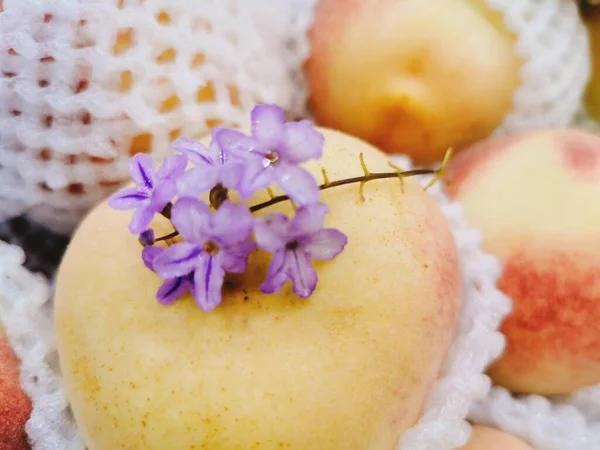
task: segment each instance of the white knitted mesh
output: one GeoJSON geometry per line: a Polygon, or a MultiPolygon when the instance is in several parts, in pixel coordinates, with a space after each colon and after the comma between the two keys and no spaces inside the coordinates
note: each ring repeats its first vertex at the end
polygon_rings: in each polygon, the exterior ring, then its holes
{"type": "Polygon", "coordinates": [[[504,15],[505,26],[518,36],[516,52],[524,62],[521,72],[522,85],[514,95],[514,105],[512,110],[505,118],[501,126],[495,131],[496,135],[516,133],[541,128],[564,127],[570,123],[578,109],[591,72],[588,34],[580,18],[576,2],[569,0],[485,0],[488,6],[504,15]]]}
{"type": "MultiPolygon", "coordinates": [[[[199,133],[214,124],[235,125],[244,119],[255,102],[275,102],[295,115],[303,115],[306,95],[301,69],[310,49],[304,32],[310,27],[314,0],[4,0],[4,12],[0,12],[0,193],[0,220],[23,212],[58,231],[70,231],[93,204],[109,194],[125,176],[125,162],[130,152],[145,148],[158,158],[166,151],[168,141],[178,131],[186,135],[199,133]],[[122,40],[132,37],[136,44],[126,49],[122,40]],[[119,37],[121,45],[118,51],[113,48],[119,37]]],[[[504,14],[507,27],[518,35],[517,53],[526,61],[522,70],[523,84],[515,95],[515,107],[495,134],[568,124],[589,75],[588,41],[573,1],[555,0],[487,0],[488,5],[504,14]]]]}
{"type": "MultiPolygon", "coordinates": [[[[600,449],[600,422],[586,419],[580,410],[570,405],[555,403],[544,397],[535,395],[526,396],[522,398],[515,398],[506,390],[495,386],[485,399],[475,402],[470,413],[470,418],[477,423],[496,427],[522,438],[539,450],[591,450],[600,449]]],[[[596,419],[599,412],[596,408],[596,419]]]]}
{"type": "MultiPolygon", "coordinates": [[[[472,402],[485,396],[491,386],[488,377],[482,374],[483,370],[503,350],[504,338],[497,330],[500,322],[510,309],[510,301],[494,286],[500,270],[496,260],[479,249],[480,234],[468,228],[463,221],[461,207],[447,199],[437,184],[430,191],[441,207],[450,224],[458,246],[463,268],[464,297],[458,333],[449,353],[442,375],[426,399],[423,416],[417,424],[404,435],[398,450],[450,450],[465,444],[470,435],[470,427],[465,418],[472,402]]],[[[26,428],[36,450],[78,450],[82,448],[61,387],[56,358],[55,340],[52,333],[50,291],[46,283],[32,275],[22,267],[23,253],[20,249],[0,242],[0,315],[6,323],[7,335],[17,354],[23,361],[21,382],[33,401],[33,412],[26,428]]]]}
{"type": "Polygon", "coordinates": [[[301,66],[308,53],[304,32],[309,26],[312,0],[5,0],[0,22],[0,220],[28,211],[32,217],[59,231],[69,231],[89,208],[111,192],[126,178],[126,161],[131,152],[143,150],[159,158],[167,151],[169,141],[178,134],[196,135],[217,124],[232,126],[242,123],[256,103],[277,103],[294,116],[302,112],[306,95],[301,78],[301,66]]]}
{"type": "Polygon", "coordinates": [[[79,450],[83,448],[80,444],[68,408],[68,404],[56,372],[58,368],[55,349],[55,341],[52,328],[51,289],[46,279],[42,276],[33,274],[23,267],[25,256],[20,248],[0,241],[0,318],[4,323],[9,342],[21,360],[21,384],[25,392],[32,400],[32,415],[26,426],[26,431],[35,450],[79,450]]]}

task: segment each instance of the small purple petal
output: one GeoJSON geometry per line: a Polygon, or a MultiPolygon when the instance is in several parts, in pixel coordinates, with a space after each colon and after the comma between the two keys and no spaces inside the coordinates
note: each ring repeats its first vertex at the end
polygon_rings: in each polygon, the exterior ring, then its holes
{"type": "Polygon", "coordinates": [[[279,107],[275,105],[256,105],[251,113],[251,123],[252,135],[261,142],[265,146],[275,148],[281,139],[284,128],[285,120],[285,112],[279,107]]]}
{"type": "Polygon", "coordinates": [[[342,252],[347,243],[347,237],[337,229],[322,229],[306,240],[302,242],[302,249],[311,260],[331,260],[342,252]]]}
{"type": "Polygon", "coordinates": [[[201,309],[206,312],[212,311],[221,303],[222,297],[221,295],[225,272],[216,261],[214,257],[204,255],[199,259],[199,263],[194,276],[194,294],[196,302],[201,309]]]}
{"type": "Polygon", "coordinates": [[[172,278],[187,275],[197,267],[201,260],[202,251],[198,246],[188,242],[181,242],[165,249],[163,253],[157,256],[154,260],[154,269],[162,278],[172,278]]]}
{"type": "Polygon", "coordinates": [[[139,234],[148,229],[150,224],[154,217],[155,211],[148,205],[142,205],[137,208],[133,214],[132,220],[129,225],[129,229],[132,234],[139,234]]]}
{"type": "Polygon", "coordinates": [[[220,170],[220,166],[206,165],[202,166],[198,165],[184,173],[177,182],[177,189],[179,196],[185,196],[196,197],[209,191],[217,184],[220,170]]]}
{"type": "Polygon", "coordinates": [[[285,257],[285,250],[281,249],[275,253],[269,267],[267,278],[260,288],[261,292],[268,294],[279,292],[285,284],[289,277],[284,273],[285,257]]]}
{"type": "Polygon", "coordinates": [[[272,253],[284,248],[289,240],[290,223],[288,217],[281,213],[272,213],[256,219],[254,229],[256,242],[260,248],[272,253]]]}
{"type": "Polygon", "coordinates": [[[150,205],[155,212],[160,212],[177,194],[176,185],[174,181],[161,181],[159,180],[151,195],[151,201],[150,205]]]}
{"type": "Polygon", "coordinates": [[[300,167],[284,163],[280,163],[273,167],[274,171],[274,177],[283,191],[298,205],[304,205],[316,203],[319,197],[319,189],[317,183],[311,174],[304,169],[300,167]]]}
{"type": "Polygon", "coordinates": [[[164,248],[160,247],[152,246],[148,246],[143,248],[142,255],[142,259],[146,267],[154,272],[154,261],[156,257],[164,252],[164,248]]]}
{"type": "Polygon", "coordinates": [[[234,245],[248,240],[251,236],[254,222],[254,218],[250,212],[248,206],[242,203],[235,204],[227,199],[210,217],[210,235],[217,239],[221,245],[228,246],[234,245]]]}
{"type": "Polygon", "coordinates": [[[148,199],[148,193],[135,188],[128,188],[115,194],[108,199],[108,205],[112,208],[118,210],[126,210],[133,209],[139,207],[141,203],[148,199]]]}
{"type": "Polygon", "coordinates": [[[266,153],[258,141],[236,130],[230,129],[221,129],[216,135],[216,140],[222,150],[232,156],[246,158],[254,156],[253,154],[256,154],[264,156],[266,153]]]}
{"type": "Polygon", "coordinates": [[[156,175],[157,180],[162,181],[166,180],[175,181],[176,178],[183,174],[187,166],[188,162],[187,156],[183,155],[173,155],[166,158],[165,159],[159,168],[156,175]]]}
{"type": "Polygon", "coordinates": [[[200,142],[184,137],[180,137],[171,144],[171,148],[184,154],[192,162],[197,165],[212,165],[215,164],[209,154],[209,150],[200,142]]]}
{"type": "Polygon", "coordinates": [[[189,284],[187,277],[177,277],[165,280],[164,282],[160,287],[157,292],[156,298],[158,302],[163,305],[170,305],[183,296],[186,292],[188,290],[189,284]]]}
{"type": "Polygon", "coordinates": [[[248,161],[246,169],[240,182],[239,192],[241,197],[245,200],[250,198],[257,192],[270,186],[273,182],[274,168],[269,165],[265,166],[262,161],[257,159],[258,160],[248,161]]]}
{"type": "Polygon", "coordinates": [[[238,190],[246,168],[246,164],[242,162],[236,161],[229,161],[224,165],[219,168],[219,182],[226,188],[234,190],[238,190]]]}
{"type": "Polygon", "coordinates": [[[282,146],[280,150],[281,157],[287,162],[293,164],[298,164],[313,159],[320,159],[323,153],[324,140],[324,136],[314,128],[310,121],[305,120],[298,122],[293,122],[285,124],[283,133],[282,146]]]}
{"type": "Polygon", "coordinates": [[[220,265],[225,271],[235,273],[242,273],[246,271],[248,262],[248,257],[257,247],[256,242],[249,240],[233,247],[223,250],[217,255],[217,259],[220,265]]]}
{"type": "Polygon", "coordinates": [[[327,205],[323,203],[316,203],[314,204],[300,207],[296,212],[291,224],[291,234],[295,237],[311,235],[322,229],[325,216],[329,211],[329,209],[327,205]]]}
{"type": "Polygon", "coordinates": [[[211,130],[211,141],[209,147],[209,151],[211,155],[214,162],[218,165],[224,165],[231,159],[231,155],[221,147],[217,137],[219,133],[226,129],[218,127],[211,130]]]}
{"type": "Polygon", "coordinates": [[[138,187],[150,190],[154,187],[155,181],[155,166],[153,161],[147,154],[139,153],[129,159],[128,166],[130,174],[133,180],[138,186],[138,187]]]}
{"type": "Polygon", "coordinates": [[[286,252],[285,259],[285,273],[293,281],[293,292],[297,295],[303,298],[309,297],[313,292],[316,286],[318,280],[316,271],[315,270],[307,256],[304,252],[292,250],[286,252]]]}
{"type": "Polygon", "coordinates": [[[207,238],[207,234],[210,224],[210,211],[208,205],[204,202],[198,199],[188,197],[177,200],[171,209],[171,220],[173,224],[184,238],[189,241],[193,242],[198,245],[202,245],[207,238]]]}

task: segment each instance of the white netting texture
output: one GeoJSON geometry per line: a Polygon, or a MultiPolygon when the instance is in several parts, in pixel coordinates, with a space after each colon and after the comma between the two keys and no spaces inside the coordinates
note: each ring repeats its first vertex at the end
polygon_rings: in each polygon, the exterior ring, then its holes
{"type": "MultiPolygon", "coordinates": [[[[403,438],[398,450],[452,450],[466,443],[470,435],[470,427],[465,419],[472,401],[485,397],[490,387],[489,379],[482,372],[492,359],[498,356],[504,347],[504,338],[497,330],[500,322],[510,309],[510,301],[494,286],[500,269],[496,260],[479,249],[479,233],[467,227],[462,219],[461,207],[447,199],[437,184],[430,191],[441,207],[451,226],[459,248],[464,274],[464,299],[458,334],[449,354],[442,376],[430,393],[425,404],[423,417],[403,438]]],[[[56,364],[56,351],[52,332],[48,286],[21,267],[24,255],[20,249],[3,244],[0,250],[0,311],[6,323],[7,334],[18,356],[23,359],[23,385],[33,400],[33,412],[27,430],[34,444],[34,450],[80,449],[81,446],[60,385],[60,377],[56,364]]]]}
{"type": "Polygon", "coordinates": [[[25,256],[20,248],[0,241],[0,318],[4,323],[9,342],[21,360],[21,384],[25,392],[32,400],[32,414],[26,426],[26,431],[35,450],[79,450],[83,448],[80,444],[69,413],[68,404],[57,375],[57,363],[54,334],[52,329],[51,290],[47,280],[41,275],[36,276],[22,266],[25,256]]]}
{"type": "Polygon", "coordinates": [[[590,76],[591,70],[589,43],[587,32],[580,18],[576,2],[561,0],[486,0],[488,7],[504,14],[504,22],[507,28],[518,36],[516,51],[524,62],[521,72],[522,85],[514,95],[514,107],[494,134],[498,135],[521,132],[540,128],[563,127],[570,123],[579,107],[584,90],[590,76]]]}
{"type": "Polygon", "coordinates": [[[310,24],[313,0],[4,0],[0,19],[0,220],[25,212],[58,231],[69,232],[89,208],[118,187],[126,177],[126,160],[132,153],[143,151],[159,158],[168,150],[168,143],[179,134],[198,135],[217,125],[233,126],[242,122],[256,103],[277,103],[294,116],[302,113],[306,95],[300,69],[310,50],[304,35],[310,24]]]}
{"type": "MultiPolygon", "coordinates": [[[[600,423],[584,416],[576,407],[567,404],[553,403],[545,397],[533,395],[517,398],[513,397],[507,390],[495,386],[485,399],[476,402],[472,407],[470,417],[474,422],[499,428],[528,441],[538,450],[591,450],[600,449],[600,423]]],[[[598,412],[597,408],[595,414],[597,420],[598,412]]]]}

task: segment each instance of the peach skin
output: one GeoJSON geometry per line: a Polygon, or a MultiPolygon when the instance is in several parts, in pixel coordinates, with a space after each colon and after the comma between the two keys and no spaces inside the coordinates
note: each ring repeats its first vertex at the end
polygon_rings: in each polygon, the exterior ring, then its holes
{"type": "Polygon", "coordinates": [[[512,96],[520,84],[520,61],[514,52],[515,36],[504,28],[502,15],[488,9],[484,0],[321,0],[317,8],[316,21],[310,33],[312,54],[304,67],[310,89],[309,107],[320,124],[347,132],[370,142],[389,153],[406,153],[419,165],[441,161],[448,147],[459,149],[487,136],[498,127],[512,107],[512,96]]]}
{"type": "Polygon", "coordinates": [[[500,329],[508,338],[505,353],[490,367],[489,374],[496,383],[516,392],[548,395],[569,393],[579,388],[600,382],[600,137],[573,130],[543,130],[521,135],[484,141],[465,150],[449,165],[446,186],[448,194],[464,206],[467,222],[482,231],[484,248],[499,258],[504,267],[498,286],[514,301],[514,310],[504,321],[500,329]]]}

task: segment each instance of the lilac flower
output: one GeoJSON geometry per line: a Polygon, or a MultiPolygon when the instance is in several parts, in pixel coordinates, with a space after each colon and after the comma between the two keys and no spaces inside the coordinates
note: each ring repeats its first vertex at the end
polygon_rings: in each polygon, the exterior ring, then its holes
{"type": "Polygon", "coordinates": [[[153,160],[149,156],[140,153],[131,158],[128,165],[129,172],[137,187],[126,189],[110,197],[108,201],[109,206],[117,210],[124,210],[135,209],[129,228],[132,233],[137,234],[144,232],[148,227],[155,214],[160,212],[173,198],[176,194],[176,179],[183,174],[187,165],[187,158],[182,155],[175,155],[166,158],[160,168],[156,172],[153,160]]]}
{"type": "Polygon", "coordinates": [[[212,131],[212,139],[208,149],[200,142],[184,137],[180,137],[172,143],[171,147],[185,155],[196,166],[189,170],[178,180],[177,187],[180,196],[196,197],[209,191],[219,183],[229,189],[236,189],[245,166],[239,155],[224,151],[215,137],[224,129],[215,127],[212,131]]]}
{"type": "Polygon", "coordinates": [[[245,152],[253,157],[247,161],[239,187],[241,197],[248,200],[255,192],[268,187],[275,181],[287,195],[299,206],[318,202],[319,191],[317,183],[310,173],[297,165],[309,160],[321,158],[325,138],[313,126],[311,122],[306,120],[286,123],[284,111],[280,107],[273,105],[257,105],[251,113],[252,138],[234,130],[224,129],[217,136],[220,145],[224,150],[235,153],[245,152]]]}
{"type": "Polygon", "coordinates": [[[284,214],[274,213],[257,220],[255,227],[255,238],[260,248],[275,254],[269,268],[267,279],[260,288],[263,293],[272,293],[280,291],[288,279],[293,282],[293,292],[303,298],[309,297],[317,286],[317,273],[309,260],[330,260],[336,257],[344,248],[347,242],[347,236],[335,229],[323,229],[324,217],[329,208],[323,203],[316,204],[299,208],[294,218],[290,220],[284,214]]]}
{"type": "MultiPolygon", "coordinates": [[[[190,273],[180,276],[165,279],[165,280],[158,290],[156,296],[157,301],[161,304],[165,305],[169,305],[173,303],[185,294],[188,290],[193,293],[193,279],[194,273],[190,271],[190,273]]],[[[164,253],[165,249],[161,247],[148,246],[143,249],[142,256],[145,265],[154,272],[156,272],[154,262],[158,256],[164,253]]]]}
{"type": "Polygon", "coordinates": [[[168,248],[154,260],[154,266],[158,274],[164,278],[169,279],[184,276],[193,272],[194,295],[196,302],[202,310],[209,312],[221,303],[221,291],[225,272],[242,273],[246,270],[248,257],[256,247],[256,243],[250,240],[254,220],[247,206],[242,204],[236,205],[226,200],[215,213],[211,214],[207,204],[197,199],[187,197],[178,200],[172,208],[171,217],[172,222],[185,240],[168,248]]]}

